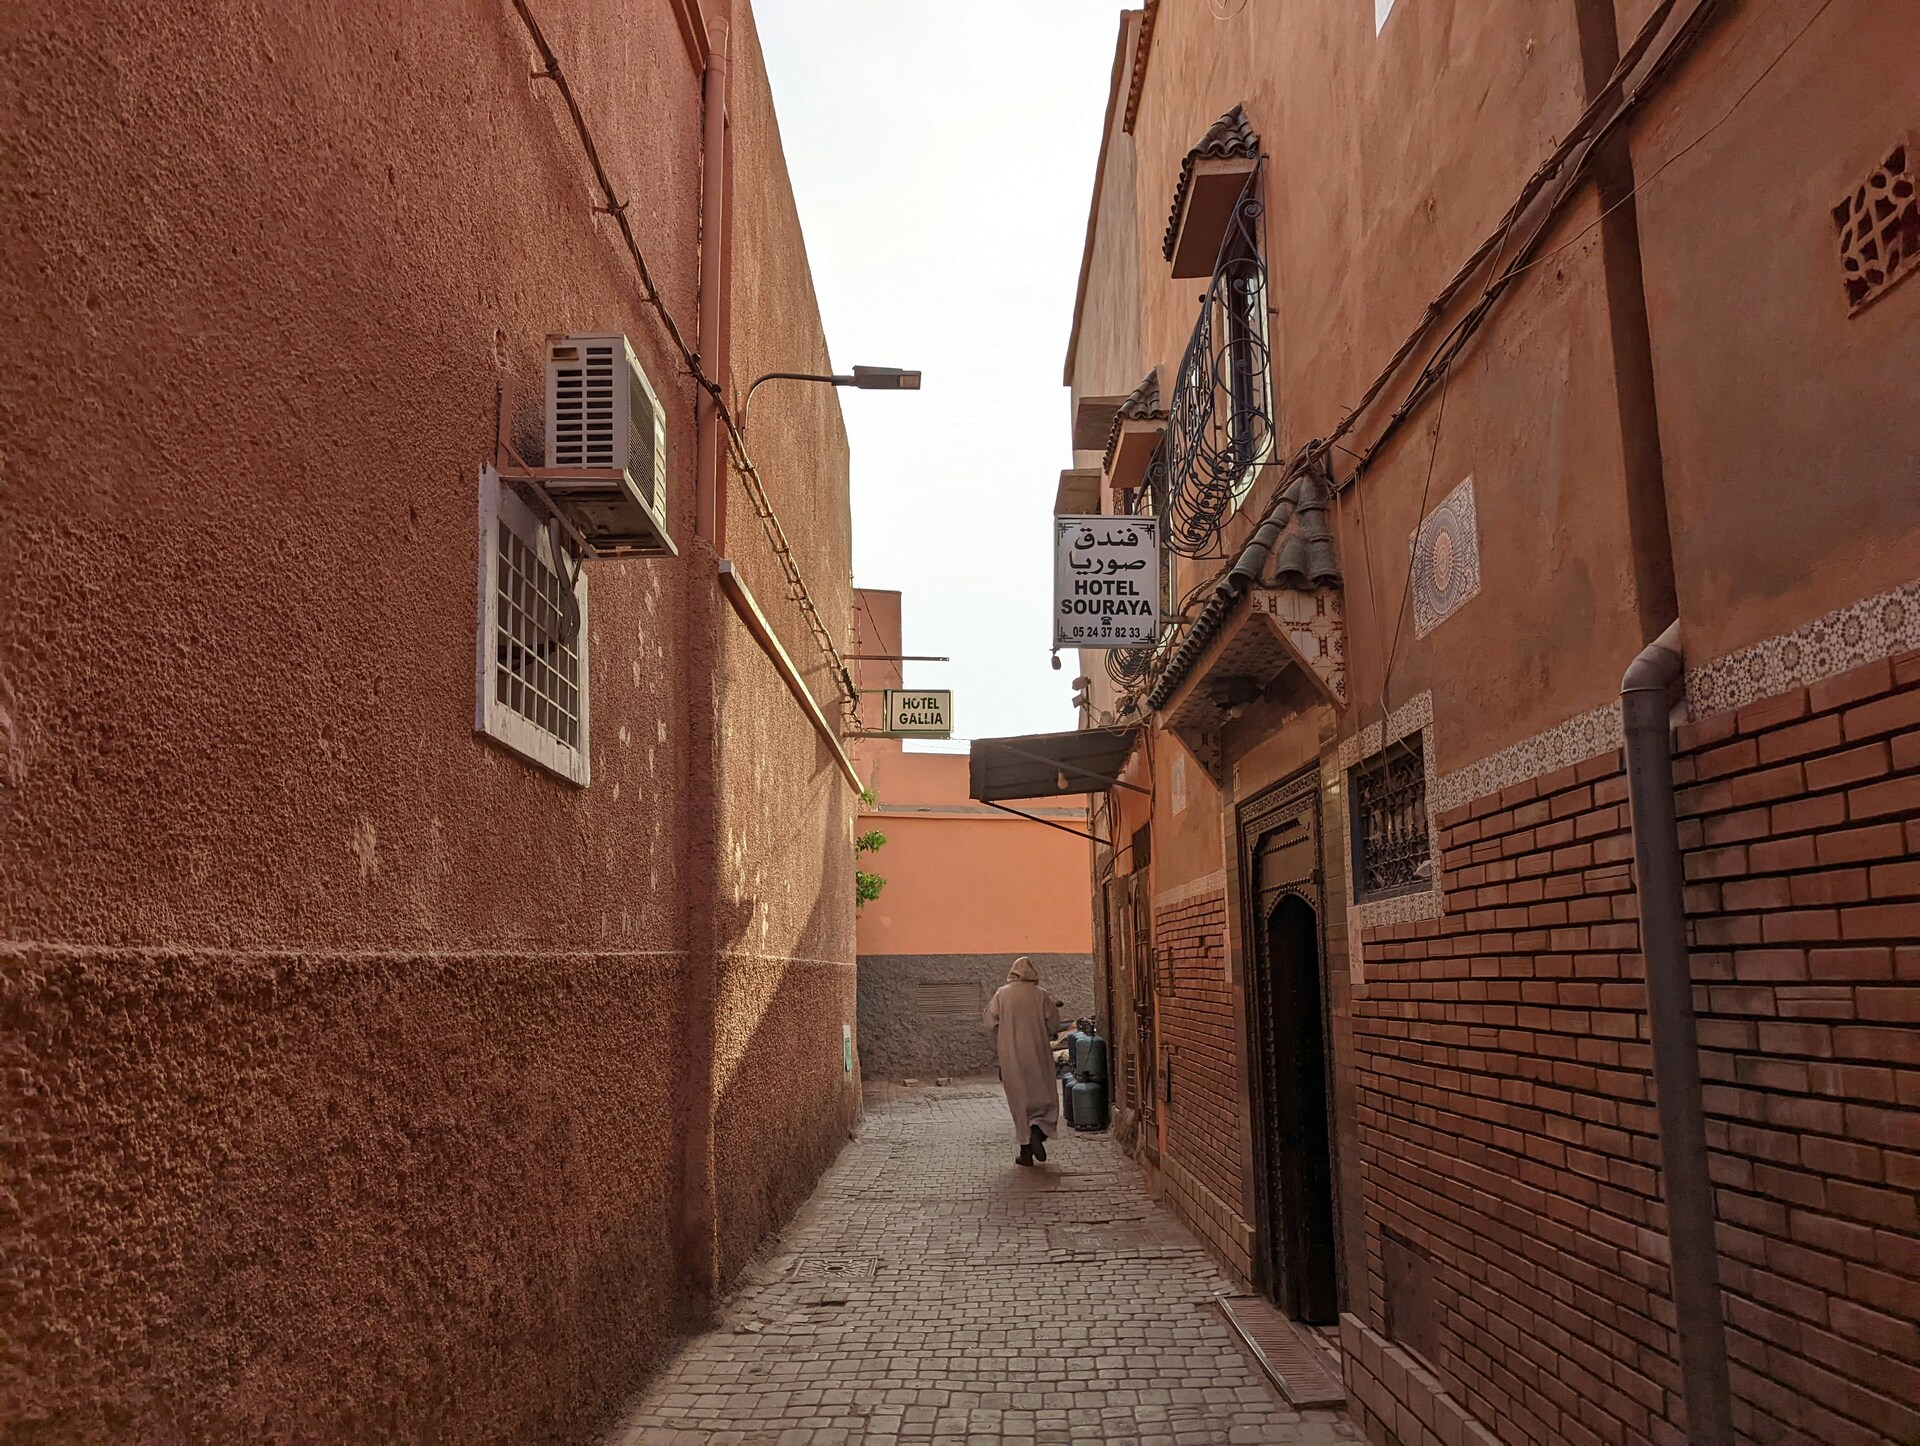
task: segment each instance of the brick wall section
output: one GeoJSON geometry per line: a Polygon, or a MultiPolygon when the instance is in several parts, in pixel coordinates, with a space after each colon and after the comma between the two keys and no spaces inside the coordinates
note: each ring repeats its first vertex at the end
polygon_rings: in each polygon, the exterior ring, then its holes
{"type": "Polygon", "coordinates": [[[1669,1344],[1654,1167],[1658,1157],[1628,861],[1631,850],[1620,756],[1614,752],[1459,808],[1442,819],[1441,861],[1448,911],[1439,919],[1367,932],[1367,987],[1353,1002],[1366,1259],[1350,1280],[1355,1306],[1375,1329],[1385,1324],[1380,1229],[1389,1225],[1431,1258],[1438,1359],[1430,1363],[1450,1394],[1504,1442],[1575,1446],[1677,1439],[1655,1427],[1679,1378],[1669,1344]]]}
{"type": "Polygon", "coordinates": [[[1681,730],[1680,803],[1705,1081],[1739,1424],[1750,1439],[1840,1442],[1920,1438],[1920,1009],[1920,653],[1879,663],[1681,730]]]}
{"type": "Polygon", "coordinates": [[[1164,1105],[1166,1128],[1164,1157],[1171,1167],[1164,1172],[1168,1198],[1223,1262],[1245,1279],[1250,1275],[1248,1228],[1240,1217],[1244,1175],[1240,1137],[1242,1105],[1238,1076],[1236,1015],[1225,963],[1226,897],[1217,891],[1156,911],[1154,934],[1158,990],[1156,1018],[1160,1043],[1169,1054],[1173,1098],[1164,1105]]]}
{"type": "MultiPolygon", "coordinates": [[[[1370,1328],[1385,1324],[1379,1231],[1389,1225],[1432,1258],[1438,1381],[1505,1443],[1681,1442],[1680,1411],[1622,759],[1614,752],[1459,807],[1440,819],[1444,917],[1367,933],[1368,985],[1353,1006],[1366,1250],[1353,1305],[1370,1328]]],[[[1920,1434],[1920,1376],[1912,1302],[1920,1296],[1920,865],[1920,657],[1906,656],[1680,731],[1678,765],[1708,1106],[1739,1431],[1745,1442],[1877,1442],[1920,1434]]]]}

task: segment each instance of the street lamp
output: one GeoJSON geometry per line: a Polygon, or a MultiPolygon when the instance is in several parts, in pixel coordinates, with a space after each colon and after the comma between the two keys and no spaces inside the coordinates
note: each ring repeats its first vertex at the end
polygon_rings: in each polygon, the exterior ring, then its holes
{"type": "Polygon", "coordinates": [[[850,374],[810,374],[779,372],[767,373],[754,380],[748,389],[740,410],[740,429],[746,432],[748,411],[753,393],[763,383],[773,380],[791,380],[826,384],[838,387],[848,386],[868,390],[919,390],[921,385],[921,373],[916,370],[855,365],[850,374]]]}

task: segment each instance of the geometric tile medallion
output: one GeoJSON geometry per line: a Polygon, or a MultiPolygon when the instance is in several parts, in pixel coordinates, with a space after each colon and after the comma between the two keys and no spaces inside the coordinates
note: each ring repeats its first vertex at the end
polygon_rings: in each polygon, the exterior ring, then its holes
{"type": "Polygon", "coordinates": [[[1423,521],[1414,541],[1411,586],[1416,636],[1423,637],[1478,593],[1481,580],[1473,484],[1469,475],[1423,521]]]}

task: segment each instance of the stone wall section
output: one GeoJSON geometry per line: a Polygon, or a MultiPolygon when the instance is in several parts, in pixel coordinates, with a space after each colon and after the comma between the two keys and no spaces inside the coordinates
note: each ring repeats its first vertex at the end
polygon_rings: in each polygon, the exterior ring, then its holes
{"type": "MultiPolygon", "coordinates": [[[[1425,1261],[1432,1358],[1423,1363],[1445,1392],[1504,1443],[1679,1441],[1683,1416],[1665,1258],[1664,1220],[1623,761],[1617,750],[1453,808],[1439,818],[1444,916],[1366,933],[1367,982],[1354,1003],[1366,1260],[1349,1276],[1358,1323],[1391,1339],[1382,1240],[1389,1230],[1425,1261]]],[[[1920,1295],[1920,864],[1920,654],[1906,654],[1678,730],[1680,807],[1738,1429],[1745,1441],[1875,1442],[1920,1433],[1912,1301],[1920,1295]]]]}
{"type": "MultiPolygon", "coordinates": [[[[1005,980],[1016,954],[864,955],[858,960],[858,1047],[862,1075],[874,1079],[998,1076],[995,1036],[982,1022],[981,1009],[1005,980]],[[970,986],[979,1006],[965,1011],[955,1008],[927,1009],[930,998],[949,1004],[959,992],[950,986],[970,986]]],[[[1094,1014],[1095,996],[1092,954],[1030,954],[1045,989],[1064,1001],[1064,1022],[1094,1014]]]]}

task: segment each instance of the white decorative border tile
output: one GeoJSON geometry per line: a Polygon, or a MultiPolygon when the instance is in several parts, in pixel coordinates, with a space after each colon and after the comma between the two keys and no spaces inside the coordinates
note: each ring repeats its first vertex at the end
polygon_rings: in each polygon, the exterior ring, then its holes
{"type": "Polygon", "coordinates": [[[1433,718],[1433,702],[1431,690],[1416,696],[1387,716],[1384,729],[1381,723],[1376,722],[1341,742],[1335,760],[1337,769],[1343,773],[1357,763],[1379,752],[1387,745],[1431,725],[1433,718]]]}
{"type": "Polygon", "coordinates": [[[1877,660],[1920,647],[1920,580],[1834,611],[1794,631],[1749,646],[1686,674],[1685,684],[1690,718],[1696,720],[1732,710],[1877,660]]]}
{"type": "Polygon", "coordinates": [[[1156,912],[1176,907],[1209,894],[1224,894],[1226,887],[1226,871],[1222,868],[1181,884],[1173,886],[1153,896],[1153,906],[1156,912]]]}
{"type": "Polygon", "coordinates": [[[1621,704],[1616,700],[1448,773],[1440,778],[1433,800],[1436,813],[1443,813],[1467,802],[1582,761],[1623,744],[1621,704]]]}
{"type": "Polygon", "coordinates": [[[1422,638],[1478,594],[1482,582],[1473,479],[1468,476],[1425,517],[1413,539],[1411,562],[1411,588],[1416,637],[1422,638]]]}

